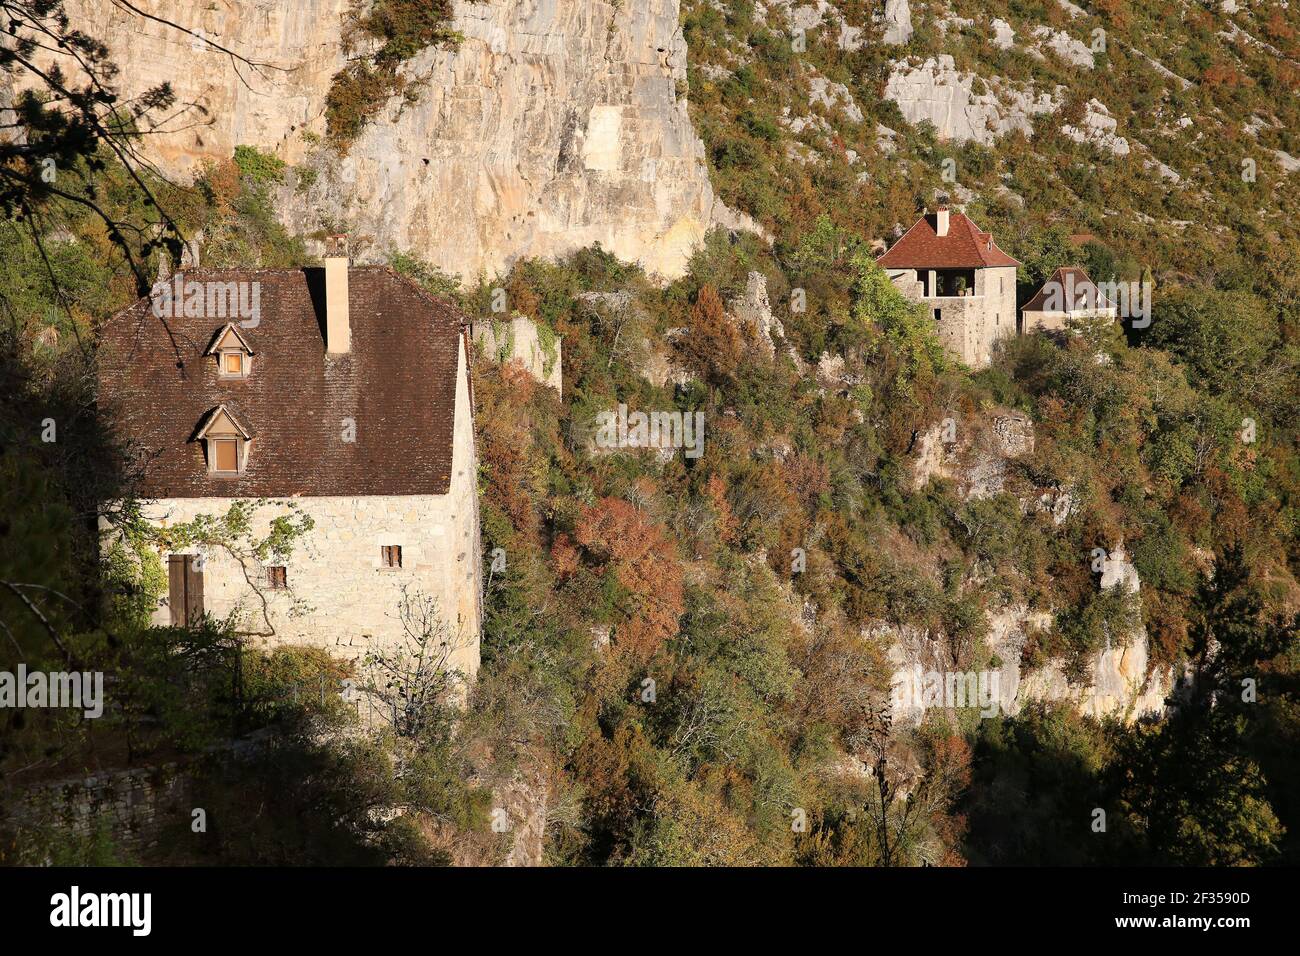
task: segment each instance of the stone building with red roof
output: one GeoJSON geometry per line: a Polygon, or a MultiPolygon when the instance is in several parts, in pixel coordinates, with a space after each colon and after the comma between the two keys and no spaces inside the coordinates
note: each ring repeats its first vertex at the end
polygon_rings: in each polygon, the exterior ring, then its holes
{"type": "Polygon", "coordinates": [[[267,642],[319,645],[345,658],[358,659],[378,643],[392,645],[404,639],[403,609],[432,598],[451,633],[450,665],[472,678],[478,669],[481,613],[481,564],[468,326],[459,310],[385,267],[354,267],[338,247],[322,268],[187,270],[160,282],[151,294],[111,318],[100,333],[99,400],[101,414],[134,463],[144,515],[160,526],[225,515],[234,501],[266,502],[253,513],[259,537],[292,501],[315,525],[288,554],[253,557],[218,547],[183,547],[160,555],[170,579],[153,617],[157,625],[190,623],[205,612],[220,620],[233,615],[241,632],[267,642]]]}
{"type": "Polygon", "coordinates": [[[933,312],[942,342],[951,355],[972,368],[988,365],[996,339],[1016,334],[1016,269],[1021,263],[1001,250],[992,238],[962,212],[951,210],[945,202],[933,213],[925,214],[876,261],[909,299],[923,303],[933,312]]]}

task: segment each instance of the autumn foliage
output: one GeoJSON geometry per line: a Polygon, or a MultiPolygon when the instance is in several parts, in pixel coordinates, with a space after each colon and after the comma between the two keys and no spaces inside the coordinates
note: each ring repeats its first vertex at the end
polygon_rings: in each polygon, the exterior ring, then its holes
{"type": "Polygon", "coordinates": [[[628,502],[613,498],[606,498],[583,511],[573,537],[604,575],[612,575],[625,596],[620,607],[622,619],[615,632],[615,645],[639,658],[648,658],[668,639],[677,633],[683,606],[683,574],[672,545],[663,532],[644,512],[628,502]]]}
{"type": "Polygon", "coordinates": [[[727,318],[719,293],[710,285],[705,285],[700,290],[690,313],[687,332],[677,345],[683,357],[691,367],[714,382],[722,382],[735,375],[740,365],[743,351],[743,341],[737,327],[727,318]]]}

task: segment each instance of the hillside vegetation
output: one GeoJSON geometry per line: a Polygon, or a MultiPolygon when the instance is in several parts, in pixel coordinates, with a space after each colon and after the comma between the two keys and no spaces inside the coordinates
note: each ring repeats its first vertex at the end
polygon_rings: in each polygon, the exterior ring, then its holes
{"type": "MultiPolygon", "coordinates": [[[[1217,5],[1098,2],[1077,16],[1049,1],[912,5],[915,33],[905,48],[880,44],[868,2],[822,3],[866,31],[861,50],[841,49],[831,18],[793,45],[785,4],[684,0],[692,111],[719,195],[755,218],[773,237],[711,232],[681,279],[663,285],[596,246],[557,262],[522,260],[507,275],[459,283],[406,249],[393,264],[486,323],[500,297],[563,341],[563,395],[484,355],[474,365],[486,590],[482,672],[461,718],[439,707],[410,732],[344,745],[332,733],[350,720],[340,707],[283,701],[285,687],[346,677],[314,655],[243,653],[228,621],[163,636],[139,614],[159,580],[127,509],[111,518],[127,534],[108,568],[96,562],[99,501],[130,494],[130,475],[106,474],[90,386],[96,324],[134,296],[135,280],[99,220],[73,204],[54,204],[43,248],[11,223],[0,237],[4,403],[0,426],[1,581],[28,580],[70,596],[46,626],[0,589],[0,613],[26,660],[59,661],[67,650],[127,677],[136,702],[90,735],[84,723],[17,726],[6,712],[0,768],[39,776],[118,760],[200,753],[235,730],[277,729],[278,752],[206,771],[222,839],[172,853],[177,862],[497,862],[513,840],[488,823],[499,794],[521,782],[543,806],[545,863],[634,865],[1106,863],[1259,864],[1297,861],[1300,473],[1295,421],[1298,295],[1294,205],[1276,149],[1295,155],[1298,13],[1277,3],[1226,16],[1217,5]],[[901,297],[874,263],[873,243],[910,224],[938,192],[952,193],[1023,267],[1026,291],[1063,264],[1084,264],[1094,277],[1154,280],[1151,326],[1090,325],[1060,338],[1010,340],[988,369],[973,373],[944,356],[931,321],[901,297]],[[1169,718],[1132,724],[1083,718],[1067,706],[1029,706],[1015,718],[931,709],[917,728],[890,720],[890,633],[924,631],[958,671],[987,666],[989,615],[1014,605],[1049,617],[1024,651],[1026,671],[1054,658],[1073,666],[1143,624],[1154,662],[1195,676],[1169,718]],[[945,53],[964,71],[1057,92],[1064,105],[990,146],[954,143],[906,123],[882,93],[895,60],[945,53]],[[950,479],[912,482],[918,439],[944,419],[973,432],[1005,408],[1027,413],[1036,427],[1033,452],[1008,464],[1002,492],[967,498],[950,479]],[[698,457],[599,446],[600,414],[619,408],[704,414],[704,449],[698,457]],[[1037,24],[1108,42],[1090,70],[992,43],[994,16],[1027,42],[1037,24]],[[1100,590],[1092,555],[1123,543],[1142,581],[1140,605],[1100,590]],[[1132,148],[1127,156],[1065,136],[1092,97],[1105,104],[1132,148]],[[771,350],[734,307],[757,271],[783,329],[771,350]],[[842,84],[861,114],[808,101],[814,78],[842,84]],[[37,425],[53,408],[66,437],[43,444],[37,425]],[[1044,495],[1073,501],[1062,521],[1036,505],[1044,495]],[[1148,157],[1178,171],[1178,184],[1143,165],[1148,157]],[[1258,41],[1221,37],[1229,20],[1258,41]],[[1257,177],[1243,181],[1241,159],[1254,157],[1257,177]],[[1189,84],[1156,72],[1137,48],[1189,84]],[[410,811],[379,823],[376,807],[410,811]],[[819,116],[795,133],[790,117],[819,116]]],[[[204,242],[206,266],[306,263],[304,244],[277,225],[268,186],[282,171],[250,147],[184,189],[160,191],[160,202],[204,242]]],[[[113,843],[68,847],[44,832],[8,834],[7,859],[114,857],[113,843]]],[[[133,223],[157,219],[113,163],[87,179],[133,223]]]]}

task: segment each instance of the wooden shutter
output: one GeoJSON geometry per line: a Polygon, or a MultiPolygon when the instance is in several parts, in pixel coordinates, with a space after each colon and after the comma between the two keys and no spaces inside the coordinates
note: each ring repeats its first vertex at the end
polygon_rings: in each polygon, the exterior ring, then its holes
{"type": "Polygon", "coordinates": [[[186,615],[188,623],[196,625],[202,616],[204,608],[204,598],[203,573],[198,564],[198,556],[187,554],[185,567],[186,577],[186,615]]]}
{"type": "Polygon", "coordinates": [[[238,472],[237,442],[232,439],[220,439],[214,441],[216,460],[216,470],[220,472],[238,472]]]}
{"type": "Polygon", "coordinates": [[[203,600],[204,596],[203,573],[198,566],[198,555],[170,555],[168,563],[170,623],[174,626],[185,626],[197,623],[203,614],[203,600]]]}
{"type": "Polygon", "coordinates": [[[185,580],[185,572],[186,564],[184,555],[170,555],[168,563],[169,581],[169,597],[170,625],[175,626],[182,626],[186,623],[185,580]]]}

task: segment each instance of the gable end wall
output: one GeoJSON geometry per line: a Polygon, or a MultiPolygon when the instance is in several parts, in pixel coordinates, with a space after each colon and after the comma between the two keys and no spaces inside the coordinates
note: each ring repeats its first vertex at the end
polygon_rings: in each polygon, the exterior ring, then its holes
{"type": "MultiPolygon", "coordinates": [[[[477,471],[465,337],[460,336],[451,479],[449,494],[342,497],[318,496],[295,498],[298,508],[313,519],[315,525],[285,562],[289,591],[265,591],[274,636],[259,635],[265,645],[298,644],[321,647],[345,659],[362,659],[372,642],[395,646],[404,634],[398,615],[403,589],[437,597],[445,620],[462,631],[464,646],[457,650],[452,664],[472,679],[479,666],[482,567],[477,494],[477,471]],[[403,549],[401,570],[381,568],[381,547],[399,544],[403,549]]],[[[219,618],[235,613],[239,628],[257,635],[265,630],[260,601],[244,579],[245,570],[230,556],[217,551],[203,556],[205,610],[219,618]]],[[[157,522],[175,524],[203,515],[224,515],[234,498],[163,498],[145,506],[145,516],[157,522]]],[[[259,510],[257,534],[265,533],[268,522],[285,510],[268,505],[259,510]]],[[[154,612],[154,624],[169,624],[171,611],[164,602],[154,612]]],[[[263,574],[261,568],[249,567],[249,575],[263,574]]]]}

